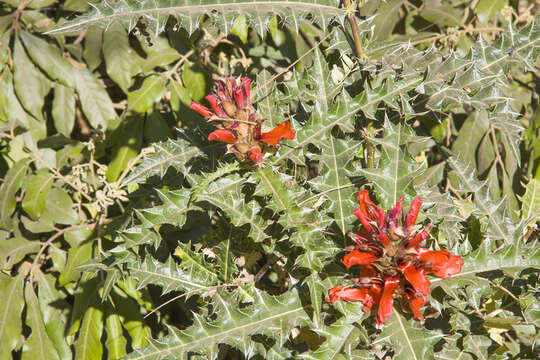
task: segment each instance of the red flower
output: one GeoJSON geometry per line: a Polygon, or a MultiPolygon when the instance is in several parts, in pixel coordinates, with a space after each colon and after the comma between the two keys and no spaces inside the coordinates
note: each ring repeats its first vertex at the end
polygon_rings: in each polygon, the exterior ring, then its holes
{"type": "Polygon", "coordinates": [[[394,298],[398,296],[405,296],[413,313],[414,318],[424,321],[419,309],[429,301],[427,297],[430,293],[430,282],[425,274],[431,274],[444,278],[460,273],[464,260],[446,250],[431,250],[418,246],[428,238],[431,224],[422,229],[416,222],[422,202],[419,197],[414,199],[407,214],[403,215],[402,197],[390,211],[381,210],[372,202],[367,191],[363,190],[358,193],[359,206],[354,212],[364,227],[360,231],[348,233],[349,237],[356,243],[344,257],[342,262],[347,268],[356,267],[360,269],[360,277],[351,279],[354,287],[337,286],[331,289],[327,301],[332,302],[340,300],[362,302],[364,311],[369,311],[373,305],[378,305],[377,323],[382,324],[391,317],[394,298]]]}
{"type": "Polygon", "coordinates": [[[295,132],[291,130],[290,122],[288,121],[278,125],[274,129],[269,132],[262,134],[259,139],[260,141],[270,145],[275,146],[279,143],[282,138],[287,138],[285,139],[293,140],[295,136],[295,132]]]}
{"type": "Polygon", "coordinates": [[[260,162],[263,158],[263,153],[267,146],[276,146],[284,138],[293,140],[295,135],[288,121],[280,124],[268,132],[262,133],[262,120],[251,104],[250,85],[252,81],[245,77],[240,79],[228,78],[217,81],[217,95],[207,95],[205,98],[211,106],[211,110],[207,107],[193,101],[189,107],[210,120],[218,129],[210,134],[208,139],[222,141],[228,143],[229,152],[233,153],[241,160],[249,159],[254,162],[260,162]]]}
{"type": "Polygon", "coordinates": [[[210,141],[216,140],[228,143],[237,143],[237,139],[230,130],[218,129],[209,134],[208,139],[210,141]]]}

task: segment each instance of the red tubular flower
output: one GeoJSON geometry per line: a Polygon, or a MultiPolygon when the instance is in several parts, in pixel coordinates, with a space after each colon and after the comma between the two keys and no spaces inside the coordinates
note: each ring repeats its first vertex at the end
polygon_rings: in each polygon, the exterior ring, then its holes
{"type": "Polygon", "coordinates": [[[212,94],[205,97],[212,109],[192,101],[190,108],[207,118],[218,129],[209,135],[208,139],[222,141],[228,143],[228,152],[233,153],[240,160],[249,160],[255,163],[262,161],[264,152],[269,150],[269,146],[275,146],[284,138],[291,140],[295,138],[295,132],[291,129],[291,125],[288,121],[280,124],[268,132],[262,132],[263,119],[257,114],[251,103],[250,87],[251,81],[248,77],[238,78],[222,78],[216,82],[217,95],[212,94]]]}
{"type": "Polygon", "coordinates": [[[363,252],[357,251],[359,250],[355,250],[343,257],[342,263],[348,268],[355,265],[368,265],[378,258],[377,256],[371,253],[363,252]]]}
{"type": "Polygon", "coordinates": [[[427,297],[422,295],[410,294],[409,292],[405,292],[406,296],[407,297],[409,306],[413,313],[413,317],[421,321],[425,321],[423,316],[420,312],[420,308],[425,305],[428,301],[427,297]]]}
{"type": "Polygon", "coordinates": [[[252,161],[256,162],[260,162],[262,159],[263,155],[259,148],[252,148],[249,156],[252,161]]]}
{"type": "Polygon", "coordinates": [[[410,209],[406,217],[406,221],[405,223],[407,227],[408,227],[415,224],[420,208],[422,204],[422,201],[420,197],[416,197],[411,204],[410,209]]]}
{"type": "Polygon", "coordinates": [[[224,118],[228,116],[227,115],[223,108],[218,104],[218,101],[216,96],[214,95],[208,95],[204,98],[211,104],[213,110],[217,116],[224,118]]]}
{"type": "Polygon", "coordinates": [[[403,274],[405,278],[414,288],[417,291],[424,295],[430,295],[430,282],[424,274],[420,271],[416,269],[412,263],[409,261],[404,264],[404,265],[400,266],[400,269],[403,274]]]}
{"type": "Polygon", "coordinates": [[[282,138],[287,138],[285,139],[293,140],[295,136],[295,131],[291,130],[291,126],[289,121],[277,125],[274,129],[269,132],[263,133],[260,136],[258,140],[265,143],[270,145],[275,146],[279,143],[282,138]]]}
{"type": "Polygon", "coordinates": [[[423,248],[419,248],[416,257],[418,259],[425,263],[426,271],[442,278],[447,278],[460,272],[463,265],[463,260],[458,256],[453,255],[446,250],[434,251],[423,248]]]}
{"type": "Polygon", "coordinates": [[[229,143],[236,143],[238,139],[234,136],[232,132],[228,130],[218,129],[209,134],[208,139],[209,141],[213,141],[215,140],[224,142],[229,143]]]}
{"type": "Polygon", "coordinates": [[[363,301],[367,300],[368,292],[368,288],[349,288],[341,286],[337,286],[332,288],[329,292],[329,296],[325,300],[331,303],[335,302],[339,300],[352,301],[363,301]]]}
{"type": "Polygon", "coordinates": [[[359,206],[354,212],[362,224],[361,230],[347,233],[356,244],[346,248],[349,252],[343,257],[342,262],[346,267],[359,269],[359,277],[351,279],[353,287],[336,287],[330,290],[328,301],[333,302],[341,300],[362,302],[364,311],[369,311],[373,305],[378,305],[377,322],[381,326],[391,315],[395,297],[406,296],[414,318],[424,321],[419,309],[429,301],[427,297],[430,293],[430,282],[425,274],[431,274],[443,278],[458,274],[463,266],[463,261],[459,256],[453,255],[446,250],[431,250],[417,246],[429,237],[431,223],[422,229],[421,225],[416,225],[416,221],[422,202],[419,197],[414,199],[407,214],[403,214],[403,199],[399,199],[395,206],[387,212],[378,208],[371,200],[367,191],[363,190],[358,193],[359,206]]]}
{"type": "Polygon", "coordinates": [[[386,319],[390,318],[392,313],[393,303],[393,295],[395,291],[399,284],[399,278],[386,277],[384,288],[379,304],[379,308],[377,316],[377,323],[381,324],[385,323],[386,319]]]}
{"type": "Polygon", "coordinates": [[[203,116],[209,118],[213,115],[212,114],[208,108],[200,104],[193,101],[192,101],[190,105],[190,109],[196,111],[203,116]]]}

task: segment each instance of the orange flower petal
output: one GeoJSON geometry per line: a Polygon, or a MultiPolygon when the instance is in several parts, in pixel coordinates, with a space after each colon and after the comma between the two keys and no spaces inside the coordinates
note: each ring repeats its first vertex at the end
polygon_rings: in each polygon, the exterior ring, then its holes
{"type": "Polygon", "coordinates": [[[216,114],[220,117],[225,118],[227,117],[227,115],[222,107],[218,104],[217,99],[218,98],[214,95],[208,95],[204,98],[211,104],[212,108],[216,114]]]}
{"type": "Polygon", "coordinates": [[[192,101],[190,106],[190,110],[191,109],[197,112],[203,116],[208,118],[212,116],[212,114],[208,108],[200,104],[193,101],[192,101]]]}
{"type": "Polygon", "coordinates": [[[422,201],[420,197],[416,197],[411,204],[410,209],[407,215],[406,216],[406,226],[414,225],[416,222],[417,217],[421,206],[422,205],[422,201]]]}
{"type": "Polygon", "coordinates": [[[386,319],[390,318],[392,314],[393,302],[393,295],[395,291],[399,284],[399,278],[386,277],[384,289],[379,303],[379,307],[377,317],[377,323],[381,324],[385,323],[386,319]]]}
{"type": "Polygon", "coordinates": [[[404,265],[400,266],[400,269],[404,275],[406,279],[414,288],[417,291],[424,295],[429,295],[430,291],[430,282],[424,274],[420,271],[419,272],[409,260],[404,265]]]}
{"type": "Polygon", "coordinates": [[[209,134],[208,139],[210,141],[220,141],[228,143],[237,143],[237,139],[230,130],[218,129],[209,134]]]}
{"type": "Polygon", "coordinates": [[[349,288],[341,286],[336,286],[329,290],[329,297],[325,298],[326,301],[331,303],[335,302],[339,300],[352,301],[363,301],[361,302],[367,301],[367,297],[368,289],[366,288],[349,288]]]}
{"type": "Polygon", "coordinates": [[[424,295],[417,296],[417,294],[412,294],[406,293],[406,295],[408,299],[409,306],[414,314],[414,318],[424,322],[424,318],[420,311],[420,308],[425,305],[428,301],[427,297],[423,296],[424,295]]]}
{"type": "Polygon", "coordinates": [[[343,257],[342,263],[348,268],[355,265],[368,265],[378,258],[377,256],[371,253],[361,252],[357,250],[354,250],[343,257]]]}
{"type": "Polygon", "coordinates": [[[360,208],[356,208],[353,214],[358,218],[364,227],[368,232],[373,232],[373,228],[370,223],[368,218],[365,214],[360,208]]]}
{"type": "Polygon", "coordinates": [[[433,251],[428,249],[420,248],[416,257],[418,259],[426,263],[426,271],[442,278],[446,278],[459,273],[461,271],[463,264],[461,257],[453,255],[446,250],[433,251]]]}
{"type": "Polygon", "coordinates": [[[262,134],[259,139],[260,141],[270,145],[275,146],[279,143],[282,138],[287,138],[285,139],[293,140],[295,136],[295,132],[291,130],[290,123],[289,121],[277,125],[274,129],[269,132],[262,134]]]}
{"type": "Polygon", "coordinates": [[[263,155],[259,148],[254,148],[252,149],[251,149],[249,157],[252,161],[256,162],[260,162],[262,159],[263,155]]]}

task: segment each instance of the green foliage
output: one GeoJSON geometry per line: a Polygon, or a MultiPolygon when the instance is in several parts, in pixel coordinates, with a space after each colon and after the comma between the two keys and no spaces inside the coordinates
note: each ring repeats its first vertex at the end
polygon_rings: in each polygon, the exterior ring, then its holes
{"type": "Polygon", "coordinates": [[[540,34],[533,1],[365,1],[346,8],[334,0],[204,2],[132,0],[85,1],[7,0],[0,3],[0,288],[0,359],[237,359],[448,359],[535,358],[537,349],[540,193],[540,113],[537,89],[540,34]],[[380,330],[359,302],[325,302],[329,288],[351,284],[341,261],[345,247],[353,245],[346,233],[362,228],[354,213],[359,189],[368,189],[377,205],[387,210],[402,196],[406,210],[414,197],[421,196],[424,204],[417,221],[433,225],[426,247],[452,251],[465,261],[461,273],[447,279],[432,277],[429,303],[422,309],[426,322],[414,321],[402,296],[395,296],[393,315],[380,330]],[[214,91],[216,79],[226,76],[246,76],[252,79],[251,99],[266,131],[289,120],[296,137],[262,149],[266,160],[257,164],[236,159],[223,143],[207,140],[215,125],[189,108],[192,100],[208,106],[205,96],[214,91]],[[358,58],[348,12],[355,18],[366,58],[358,58]]]}

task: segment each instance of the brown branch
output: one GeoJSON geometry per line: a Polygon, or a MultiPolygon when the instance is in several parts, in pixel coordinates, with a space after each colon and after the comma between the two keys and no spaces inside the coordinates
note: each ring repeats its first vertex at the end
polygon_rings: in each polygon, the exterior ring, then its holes
{"type": "Polygon", "coordinates": [[[344,4],[347,10],[347,17],[350,24],[352,32],[355,45],[355,52],[357,57],[361,60],[367,57],[364,52],[358,26],[354,12],[355,12],[356,3],[352,4],[350,0],[344,0],[344,4]]]}

